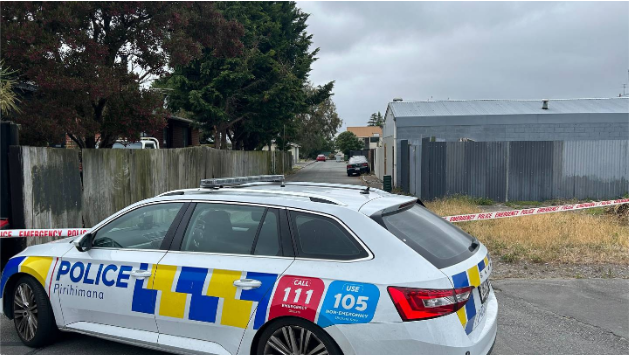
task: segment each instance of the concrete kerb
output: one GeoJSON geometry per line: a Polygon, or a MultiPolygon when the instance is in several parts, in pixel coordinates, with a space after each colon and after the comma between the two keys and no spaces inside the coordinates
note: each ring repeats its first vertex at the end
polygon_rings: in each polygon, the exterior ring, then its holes
{"type": "Polygon", "coordinates": [[[298,163],[293,166],[292,170],[286,173],[286,175],[292,175],[303,169],[312,164],[316,162],[316,161],[312,160],[314,161],[309,161],[305,162],[302,166],[301,163],[298,163]]]}

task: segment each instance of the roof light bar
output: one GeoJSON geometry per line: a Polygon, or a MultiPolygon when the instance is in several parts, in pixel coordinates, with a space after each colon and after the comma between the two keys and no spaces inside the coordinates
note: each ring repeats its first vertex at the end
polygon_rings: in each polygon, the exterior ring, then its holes
{"type": "Polygon", "coordinates": [[[260,175],[258,176],[239,177],[225,178],[203,179],[202,178],[200,186],[202,188],[218,188],[228,186],[235,186],[245,184],[260,182],[280,182],[284,185],[284,175],[260,175]]]}

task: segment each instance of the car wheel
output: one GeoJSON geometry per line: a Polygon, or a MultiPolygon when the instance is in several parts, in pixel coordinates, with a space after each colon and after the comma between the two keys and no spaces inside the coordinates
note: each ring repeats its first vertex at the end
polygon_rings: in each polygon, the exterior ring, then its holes
{"type": "Polygon", "coordinates": [[[330,336],[322,329],[304,320],[296,318],[287,318],[275,322],[265,329],[260,337],[255,354],[266,355],[284,355],[282,354],[301,355],[314,354],[321,355],[343,355],[338,346],[330,336]]]}
{"type": "Polygon", "coordinates": [[[19,337],[24,344],[30,347],[40,347],[48,344],[52,342],[58,330],[54,318],[54,314],[50,305],[47,294],[38,281],[29,276],[23,276],[17,282],[14,289],[13,302],[13,314],[15,327],[19,337]]]}

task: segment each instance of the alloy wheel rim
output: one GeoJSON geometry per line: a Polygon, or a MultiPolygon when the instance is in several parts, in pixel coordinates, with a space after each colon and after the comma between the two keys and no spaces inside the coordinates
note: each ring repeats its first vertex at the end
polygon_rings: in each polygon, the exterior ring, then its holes
{"type": "Polygon", "coordinates": [[[267,341],[264,351],[264,355],[329,355],[328,350],[320,339],[312,332],[307,329],[297,326],[289,326],[282,327],[275,331],[267,341]]]}
{"type": "Polygon", "coordinates": [[[27,341],[30,341],[35,336],[38,325],[38,311],[34,293],[30,286],[24,283],[22,283],[17,287],[14,298],[14,317],[17,330],[21,337],[27,341]]]}

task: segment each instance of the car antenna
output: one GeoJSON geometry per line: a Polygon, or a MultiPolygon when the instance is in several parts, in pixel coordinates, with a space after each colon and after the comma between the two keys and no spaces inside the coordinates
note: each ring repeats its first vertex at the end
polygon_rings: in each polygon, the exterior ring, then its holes
{"type": "Polygon", "coordinates": [[[363,190],[362,189],[360,193],[363,194],[369,194],[370,192],[370,188],[368,185],[367,188],[363,190]]]}

